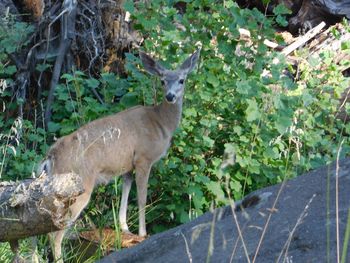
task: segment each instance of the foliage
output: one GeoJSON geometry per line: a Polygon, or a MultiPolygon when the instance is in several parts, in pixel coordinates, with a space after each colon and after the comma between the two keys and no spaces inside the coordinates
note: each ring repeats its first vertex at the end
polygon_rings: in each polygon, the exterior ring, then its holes
{"type": "MultiPolygon", "coordinates": [[[[340,94],[347,88],[348,78],[344,77],[333,61],[331,52],[316,58],[307,54],[300,54],[308,58],[301,68],[302,75],[295,81],[287,74],[282,73],[288,71],[295,75],[295,69],[288,65],[281,54],[269,51],[263,41],[267,39],[282,43],[280,37],[276,35],[272,27],[275,23],[285,25],[284,14],[288,14],[288,10],[279,6],[274,11],[275,16],[268,18],[255,9],[251,10],[240,9],[234,1],[190,1],[186,2],[186,12],[182,15],[173,5],[174,1],[126,2],[124,7],[131,13],[135,22],[134,26],[146,36],[143,49],[164,60],[166,66],[178,65],[187,55],[195,50],[195,46],[201,47],[201,61],[198,70],[189,77],[185,94],[183,117],[180,127],[175,135],[172,146],[166,158],[157,164],[150,179],[150,197],[152,201],[160,199],[154,209],[149,213],[147,222],[153,222],[152,231],[159,231],[179,223],[183,223],[207,211],[212,201],[217,205],[227,204],[229,194],[235,199],[239,199],[250,191],[272,184],[278,183],[286,177],[291,177],[334,160],[338,144],[350,127],[337,118],[340,94]],[[251,33],[248,40],[240,37],[239,29],[246,29],[251,33]]],[[[130,88],[142,97],[146,91],[153,92],[152,88],[156,80],[148,81],[149,76],[140,75],[130,54],[127,66],[131,77],[139,81],[130,82],[130,88]],[[141,91],[138,83],[143,83],[141,91]]],[[[343,154],[347,154],[350,148],[345,148],[343,154]]]]}
{"type": "Polygon", "coordinates": [[[27,177],[35,170],[35,165],[40,159],[38,153],[46,151],[46,133],[44,129],[35,127],[35,121],[24,120],[16,117],[16,111],[19,104],[24,103],[16,97],[15,86],[15,80],[16,66],[11,64],[9,60],[9,56],[22,48],[28,43],[28,35],[33,31],[33,27],[21,22],[14,22],[12,17],[1,18],[0,29],[0,109],[0,179],[19,179],[27,177]]]}
{"type": "MultiPolygon", "coordinates": [[[[44,245],[48,246],[48,239],[45,237],[39,237],[38,240],[31,239],[21,240],[19,243],[19,254],[20,260],[21,258],[23,262],[48,262],[47,255],[47,251],[46,250],[45,252],[44,245]],[[46,256],[43,257],[43,255],[46,255],[46,256]]],[[[8,263],[13,262],[14,256],[14,255],[11,250],[10,247],[9,243],[0,243],[0,262],[4,263],[8,263]]]]}
{"type": "MultiPolygon", "coordinates": [[[[273,29],[274,24],[285,25],[284,15],[289,12],[281,7],[276,8],[272,17],[266,17],[257,10],[240,9],[234,1],[187,1],[186,10],[183,14],[173,7],[175,1],[125,1],[124,8],[131,13],[135,28],[146,36],[143,49],[162,60],[166,67],[178,66],[196,48],[201,47],[201,59],[199,67],[187,80],[182,120],[180,127],[176,132],[168,155],[154,166],[150,180],[149,201],[150,205],[147,220],[150,232],[157,232],[187,221],[207,211],[213,202],[218,206],[229,203],[228,197],[239,199],[250,191],[279,182],[286,177],[291,177],[334,160],[339,143],[344,137],[345,145],[349,145],[349,126],[338,119],[339,97],[347,86],[348,81],[333,60],[331,52],[325,52],[319,57],[312,57],[304,51],[298,55],[307,58],[297,71],[302,73],[294,80],[286,72],[297,74],[296,70],[287,63],[281,54],[268,50],[263,40],[267,39],[283,43],[273,29]],[[247,29],[250,33],[250,39],[240,37],[239,29],[247,29]]],[[[124,79],[109,73],[102,73],[99,77],[93,78],[80,71],[63,75],[61,83],[56,89],[52,121],[48,126],[48,133],[36,124],[36,120],[17,120],[8,113],[21,103],[11,97],[15,68],[8,61],[8,55],[15,50],[2,48],[0,52],[0,76],[2,83],[0,96],[6,103],[6,108],[0,114],[1,177],[15,179],[18,175],[29,176],[53,139],[70,133],[89,121],[108,114],[114,113],[138,104],[150,105],[161,101],[160,81],[145,73],[136,54],[126,54],[128,77],[124,79]],[[104,98],[105,104],[101,105],[92,93],[95,88],[104,98]]],[[[85,218],[97,218],[97,225],[113,224],[115,217],[111,208],[114,190],[110,185],[97,190],[85,218]]],[[[21,31],[13,30],[13,36],[4,36],[0,31],[0,41],[12,41],[12,47],[25,44],[18,40],[21,31]]],[[[130,202],[130,210],[133,217],[136,212],[133,192],[130,202]]],[[[347,154],[350,147],[343,147],[343,154],[347,154]]],[[[350,47],[344,44],[343,50],[349,52],[350,47]]]]}
{"type": "Polygon", "coordinates": [[[0,244],[0,258],[1,262],[10,263],[13,257],[13,256],[10,249],[10,245],[7,243],[3,243],[5,244],[0,244]]]}
{"type": "Polygon", "coordinates": [[[108,73],[104,73],[101,75],[101,79],[89,78],[81,71],[76,71],[72,74],[64,74],[61,79],[66,83],[58,85],[55,95],[56,100],[53,106],[53,121],[48,124],[49,131],[54,133],[58,132],[60,136],[69,134],[86,123],[113,111],[119,111],[125,108],[125,103],[115,104],[113,103],[116,95],[121,96],[125,94],[127,85],[125,80],[117,79],[115,75],[108,73]],[[102,105],[94,97],[92,90],[98,87],[104,97],[107,104],[102,105]]]}

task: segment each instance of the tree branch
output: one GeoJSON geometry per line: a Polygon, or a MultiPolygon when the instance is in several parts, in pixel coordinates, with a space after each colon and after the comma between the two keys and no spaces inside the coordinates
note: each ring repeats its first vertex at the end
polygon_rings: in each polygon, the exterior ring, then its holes
{"type": "Polygon", "coordinates": [[[78,175],[70,173],[71,174],[63,174],[52,176],[43,175],[35,179],[27,179],[20,182],[4,182],[0,183],[0,242],[12,241],[55,231],[66,227],[71,223],[66,221],[66,216],[69,210],[69,206],[75,201],[75,198],[84,192],[81,180],[78,175]]]}
{"type": "Polygon", "coordinates": [[[75,33],[75,24],[77,8],[77,0],[65,0],[63,4],[65,8],[61,13],[61,38],[60,42],[58,55],[56,59],[50,85],[49,93],[44,117],[45,118],[45,122],[46,128],[51,118],[51,111],[52,105],[54,98],[54,92],[59,80],[63,63],[68,50],[74,37],[75,33]]]}

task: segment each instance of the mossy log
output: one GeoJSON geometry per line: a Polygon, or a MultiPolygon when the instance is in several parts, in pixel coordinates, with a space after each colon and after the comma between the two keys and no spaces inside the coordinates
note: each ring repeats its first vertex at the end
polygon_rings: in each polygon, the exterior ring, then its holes
{"type": "Polygon", "coordinates": [[[14,241],[32,236],[43,234],[66,228],[70,223],[66,220],[69,206],[75,202],[75,198],[84,192],[81,180],[79,176],[72,173],[53,176],[42,175],[38,178],[32,179],[28,179],[18,182],[0,182],[0,242],[14,241]]]}

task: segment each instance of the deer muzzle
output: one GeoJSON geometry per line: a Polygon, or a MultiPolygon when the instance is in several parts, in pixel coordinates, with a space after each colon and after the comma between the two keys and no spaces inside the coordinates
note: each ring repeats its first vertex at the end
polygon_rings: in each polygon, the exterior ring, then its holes
{"type": "Polygon", "coordinates": [[[167,93],[165,97],[167,102],[172,104],[176,102],[176,98],[175,94],[171,93],[167,93]]]}

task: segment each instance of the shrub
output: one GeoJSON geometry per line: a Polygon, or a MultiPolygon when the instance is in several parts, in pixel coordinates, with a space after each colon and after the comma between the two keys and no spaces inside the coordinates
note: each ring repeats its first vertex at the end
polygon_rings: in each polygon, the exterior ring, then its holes
{"type": "MultiPolygon", "coordinates": [[[[335,160],[340,142],[344,140],[342,155],[349,153],[349,126],[335,117],[338,112],[340,96],[347,86],[348,78],[344,77],[333,60],[332,52],[325,52],[318,57],[311,56],[305,51],[299,54],[307,59],[300,65],[298,78],[292,79],[285,71],[295,75],[295,69],[289,65],[281,54],[268,50],[263,41],[267,39],[283,44],[283,40],[275,33],[273,27],[276,23],[285,25],[283,15],[289,11],[281,7],[275,8],[274,17],[266,17],[257,10],[240,9],[234,1],[219,2],[211,0],[186,2],[186,12],[182,13],[173,7],[174,1],[125,1],[124,8],[131,13],[135,28],[145,36],[143,49],[164,61],[165,66],[171,67],[179,64],[188,54],[201,47],[201,59],[199,67],[187,80],[182,120],[179,128],[176,132],[168,155],[154,166],[150,180],[149,202],[151,207],[146,219],[151,232],[157,232],[185,222],[207,211],[213,202],[216,206],[227,204],[230,198],[239,199],[249,192],[262,187],[280,182],[286,177],[291,177],[335,160]],[[250,35],[248,39],[241,37],[239,29],[249,30],[250,35]]],[[[58,137],[70,133],[89,121],[108,114],[114,113],[138,104],[150,105],[161,101],[159,80],[144,73],[137,56],[129,52],[126,56],[127,78],[123,79],[110,73],[103,73],[98,77],[92,78],[79,71],[63,75],[61,84],[56,88],[52,122],[48,124],[49,132],[37,127],[35,120],[16,120],[1,112],[0,119],[1,131],[0,148],[1,175],[14,179],[20,174],[28,176],[44,153],[54,136],[58,137]],[[105,104],[101,105],[93,95],[92,88],[104,96],[105,104]]],[[[99,188],[92,200],[87,215],[98,218],[102,211],[103,222],[113,222],[109,199],[115,194],[111,186],[99,188]]],[[[6,79],[7,87],[2,86],[0,98],[10,101],[14,70],[13,66],[5,63],[9,50],[0,49],[0,79],[6,79]]],[[[22,102],[18,101],[13,104],[6,104],[7,109],[16,107],[22,102]]],[[[134,214],[136,202],[131,201],[130,211],[134,214]]],[[[349,45],[344,45],[343,50],[349,52],[349,45]]],[[[0,41],[10,37],[0,35],[0,41]]]]}
{"type": "MultiPolygon", "coordinates": [[[[139,30],[146,36],[143,49],[165,60],[167,66],[179,63],[188,53],[192,53],[197,46],[202,48],[200,65],[197,72],[193,73],[187,82],[181,126],[176,132],[172,146],[167,157],[157,164],[150,179],[150,199],[158,203],[149,213],[149,221],[153,221],[153,231],[158,231],[176,224],[186,222],[208,210],[212,202],[218,205],[228,204],[228,194],[235,199],[239,199],[250,191],[279,182],[286,176],[291,177],[329,162],[335,158],[339,143],[344,137],[344,130],[350,128],[334,117],[337,112],[339,102],[337,98],[347,86],[348,81],[330,58],[332,54],[325,54],[317,58],[310,56],[303,66],[303,74],[295,81],[287,74],[283,74],[286,70],[295,75],[295,69],[288,65],[281,54],[268,50],[263,40],[267,39],[282,43],[282,39],[274,31],[273,24],[286,24],[283,15],[289,12],[280,6],[276,8],[274,17],[266,17],[257,10],[240,9],[233,1],[220,2],[208,0],[186,2],[186,12],[182,14],[173,6],[173,2],[156,1],[134,3],[130,1],[125,2],[125,8],[131,13],[135,23],[134,27],[139,30]],[[250,39],[241,39],[239,29],[247,29],[250,33],[250,39]],[[321,69],[314,70],[322,63],[326,66],[321,69]]],[[[150,81],[135,68],[135,57],[129,54],[127,66],[131,78],[139,81],[130,82],[130,89],[140,97],[151,98],[154,79],[150,81]]],[[[347,153],[349,149],[345,148],[342,153],[347,153]]]]}

